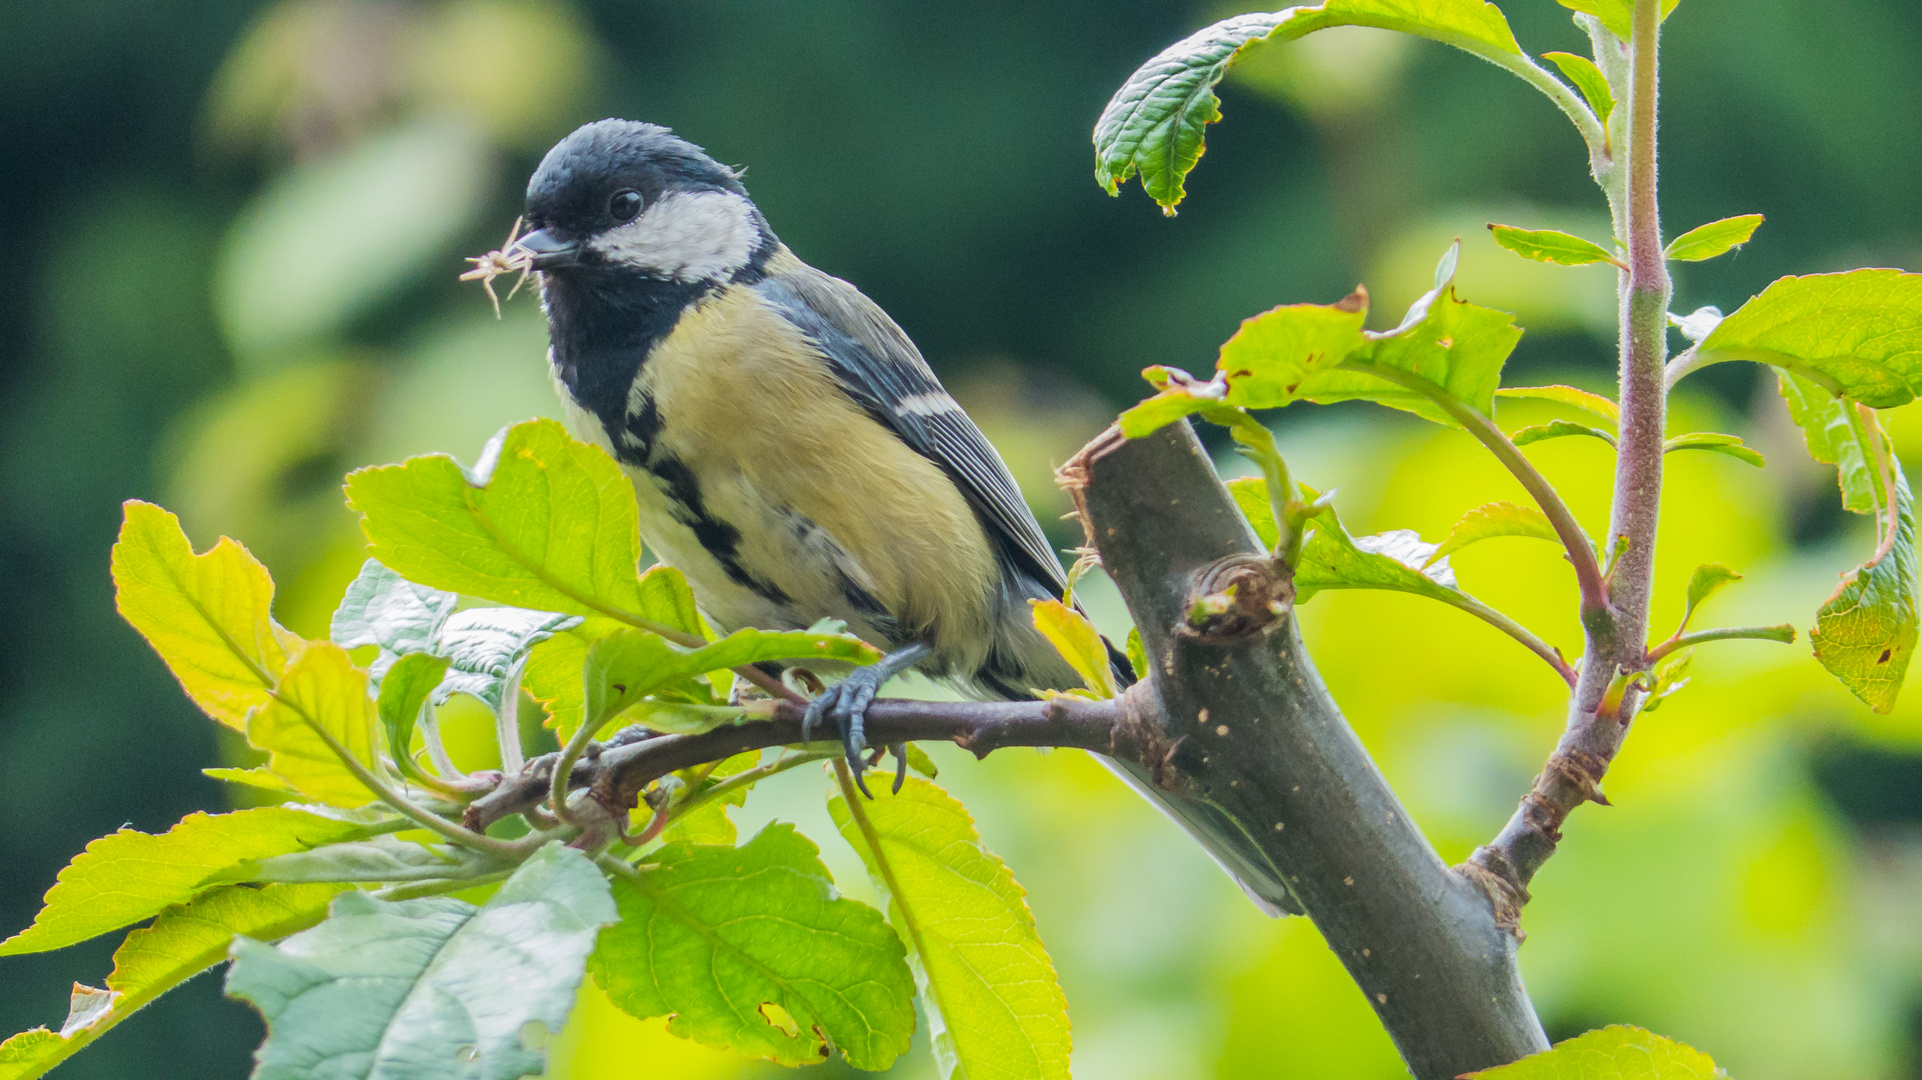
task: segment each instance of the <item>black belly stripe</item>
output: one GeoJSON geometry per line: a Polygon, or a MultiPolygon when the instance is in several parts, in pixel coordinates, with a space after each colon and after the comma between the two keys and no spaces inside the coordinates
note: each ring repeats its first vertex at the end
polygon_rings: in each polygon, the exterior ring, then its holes
{"type": "Polygon", "coordinates": [[[793,601],[781,588],[748,570],[739,560],[740,531],[731,524],[709,514],[704,505],[698,480],[685,463],[670,455],[661,455],[648,460],[643,466],[666,486],[664,493],[677,506],[676,518],[692,532],[703,548],[735,582],[776,604],[789,604],[793,601]]]}

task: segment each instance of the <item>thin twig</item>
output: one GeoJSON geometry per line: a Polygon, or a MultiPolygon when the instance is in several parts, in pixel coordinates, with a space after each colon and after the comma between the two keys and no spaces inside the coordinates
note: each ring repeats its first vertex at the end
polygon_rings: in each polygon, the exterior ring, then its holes
{"type": "Polygon", "coordinates": [[[1681,649],[1707,642],[1723,640],[1764,640],[1791,644],[1798,634],[1792,623],[1772,626],[1749,626],[1720,628],[1675,635],[1649,651],[1647,660],[1652,664],[1681,649]]]}

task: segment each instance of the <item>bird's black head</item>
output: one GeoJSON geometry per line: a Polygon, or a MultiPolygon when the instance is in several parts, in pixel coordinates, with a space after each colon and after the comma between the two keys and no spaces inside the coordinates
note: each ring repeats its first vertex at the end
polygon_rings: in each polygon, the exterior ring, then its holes
{"type": "Polygon", "coordinates": [[[521,246],[535,253],[534,268],[563,279],[573,272],[613,272],[678,283],[721,282],[764,259],[776,242],[734,171],[659,125],[610,118],[582,126],[549,150],[528,184],[525,214],[534,231],[521,239],[521,246]]]}

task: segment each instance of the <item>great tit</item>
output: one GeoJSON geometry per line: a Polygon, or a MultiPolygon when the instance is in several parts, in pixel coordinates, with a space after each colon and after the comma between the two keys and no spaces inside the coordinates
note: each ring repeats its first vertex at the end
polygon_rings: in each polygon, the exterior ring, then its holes
{"type": "MultiPolygon", "coordinates": [[[[709,619],[722,628],[798,629],[831,617],[886,651],[881,662],[853,671],[812,701],[803,725],[832,724],[859,779],[866,707],[885,680],[912,667],[975,698],[1013,700],[1080,685],[1082,680],[1033,625],[1029,601],[1061,596],[1067,585],[1060,565],[999,454],[943,387],[905,332],[858,288],[803,263],[779,240],[732,170],[659,125],[611,119],[583,125],[549,151],[528,183],[522,250],[530,252],[549,326],[551,371],[574,433],[603,447],[623,465],[638,495],[641,535],[654,554],[687,575],[709,619]]],[[[1133,680],[1128,663],[1112,657],[1121,685],[1133,680]]]]}

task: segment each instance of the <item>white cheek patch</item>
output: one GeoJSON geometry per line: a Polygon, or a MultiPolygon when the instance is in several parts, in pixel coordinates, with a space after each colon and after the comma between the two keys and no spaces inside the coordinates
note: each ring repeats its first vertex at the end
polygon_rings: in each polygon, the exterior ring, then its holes
{"type": "Polygon", "coordinates": [[[663,197],[635,220],[604,233],[590,242],[589,247],[611,262],[656,274],[674,281],[691,281],[729,276],[747,264],[760,239],[753,217],[753,206],[743,197],[727,191],[676,192],[663,197]]]}

